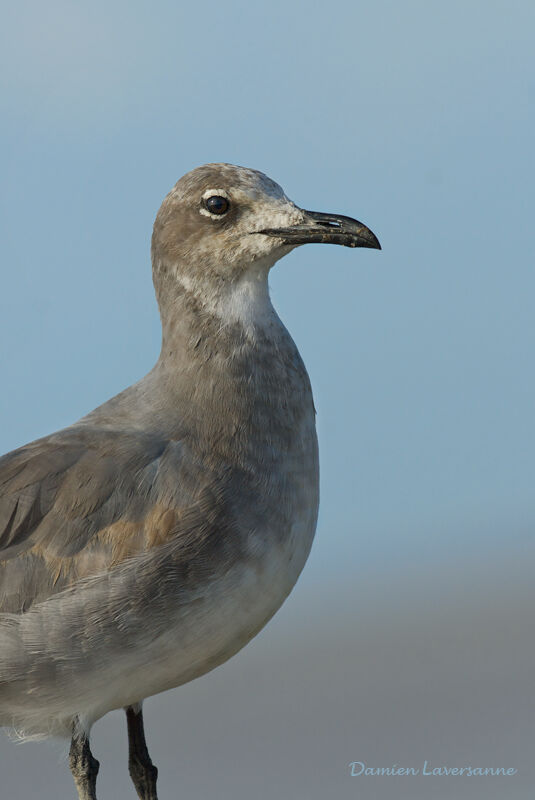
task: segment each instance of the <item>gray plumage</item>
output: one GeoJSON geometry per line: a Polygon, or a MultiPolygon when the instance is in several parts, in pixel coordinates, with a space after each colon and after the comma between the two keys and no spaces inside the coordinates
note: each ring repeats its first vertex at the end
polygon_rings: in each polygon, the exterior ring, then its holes
{"type": "MultiPolygon", "coordinates": [[[[274,613],[291,590],[307,558],[315,530],[318,505],[318,460],[312,394],[307,373],[294,343],[271,305],[266,279],[271,265],[298,244],[291,235],[337,243],[334,223],[313,218],[290,202],[278,185],[257,171],[216,163],[199,168],[180,180],[164,201],[155,221],[152,250],[154,282],[162,319],[163,337],[159,361],[147,376],[71,426],[16,450],[0,459],[0,724],[14,727],[22,736],[71,735],[74,725],[87,734],[93,722],[114,707],[139,708],[142,698],[188,681],[224,661],[250,640],[274,613]],[[207,198],[222,196],[229,207],[222,215],[211,212],[207,198]]],[[[369,230],[353,220],[340,243],[372,247],[369,230]]]]}

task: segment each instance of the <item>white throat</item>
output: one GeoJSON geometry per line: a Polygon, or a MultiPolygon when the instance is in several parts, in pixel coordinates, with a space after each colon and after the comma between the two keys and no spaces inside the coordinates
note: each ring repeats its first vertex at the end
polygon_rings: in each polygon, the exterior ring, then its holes
{"type": "Polygon", "coordinates": [[[192,293],[200,300],[206,312],[217,317],[221,320],[221,327],[237,323],[241,324],[248,335],[254,336],[254,331],[260,329],[266,330],[274,326],[281,326],[280,320],[271,302],[269,293],[268,276],[269,271],[275,260],[271,257],[259,259],[237,280],[211,291],[205,286],[200,296],[198,285],[187,276],[183,275],[178,279],[186,291],[192,293]]]}
{"type": "Polygon", "coordinates": [[[228,291],[218,298],[213,310],[221,319],[223,323],[240,323],[246,330],[269,327],[278,318],[271,302],[269,291],[267,270],[248,270],[240,280],[229,287],[228,291]]]}

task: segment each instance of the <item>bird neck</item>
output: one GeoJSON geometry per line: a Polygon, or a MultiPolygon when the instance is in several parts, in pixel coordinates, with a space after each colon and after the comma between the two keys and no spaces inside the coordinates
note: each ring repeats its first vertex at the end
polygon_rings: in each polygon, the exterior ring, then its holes
{"type": "Polygon", "coordinates": [[[164,291],[157,289],[162,325],[162,349],[160,360],[176,360],[177,353],[198,348],[201,343],[215,352],[225,351],[231,340],[236,344],[254,343],[260,338],[276,338],[285,330],[271,302],[268,284],[268,266],[261,264],[244,271],[240,277],[231,281],[193,279],[186,275],[175,276],[172,286],[167,285],[164,291]]]}

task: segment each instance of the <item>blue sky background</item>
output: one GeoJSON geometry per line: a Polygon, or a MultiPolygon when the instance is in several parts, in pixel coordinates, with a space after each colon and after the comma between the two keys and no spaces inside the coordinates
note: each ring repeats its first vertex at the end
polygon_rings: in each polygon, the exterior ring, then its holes
{"type": "MultiPolygon", "coordinates": [[[[2,185],[1,189],[0,394],[0,451],[5,451],[68,424],[149,371],[159,352],[160,328],[150,275],[149,244],[153,219],[163,196],[183,173],[206,161],[227,161],[261,169],[282,184],[290,198],[306,208],[351,214],[369,225],[382,241],[382,253],[308,245],[277,264],[270,277],[274,303],[301,350],[312,380],[318,413],[322,477],[321,517],[312,557],[290,602],[262,636],[284,649],[292,625],[304,626],[310,604],[320,598],[326,630],[347,618],[357,640],[360,611],[382,598],[385,615],[396,612],[414,586],[413,607],[434,606],[434,587],[444,587],[441,607],[465,597],[477,585],[474,604],[484,608],[499,585],[514,586],[526,564],[533,566],[535,445],[533,345],[534,247],[533,233],[535,110],[534,4],[530,2],[392,2],[202,2],[19,2],[2,8],[0,51],[2,185]]],[[[509,610],[518,627],[509,648],[525,646],[527,634],[514,603],[509,610]]],[[[238,797],[230,766],[227,771],[229,797],[238,797]]],[[[452,728],[452,740],[467,727],[461,718],[452,728]]],[[[384,727],[396,730],[385,704],[384,727]]],[[[473,651],[465,651],[467,671],[475,664],[473,651]]],[[[377,685],[377,702],[385,701],[385,685],[377,685]]]]}

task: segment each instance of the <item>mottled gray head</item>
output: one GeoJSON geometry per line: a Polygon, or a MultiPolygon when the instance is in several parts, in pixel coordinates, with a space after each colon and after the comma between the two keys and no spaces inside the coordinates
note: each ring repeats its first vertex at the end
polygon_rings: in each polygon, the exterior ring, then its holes
{"type": "Polygon", "coordinates": [[[164,200],[155,221],[152,243],[154,279],[160,306],[174,281],[185,291],[204,296],[220,293],[245,280],[264,279],[272,265],[296,246],[309,242],[333,243],[353,247],[381,247],[371,231],[359,222],[344,216],[305,211],[288,199],[279,185],[259,171],[223,163],[200,166],[182,177],[164,200]]]}

